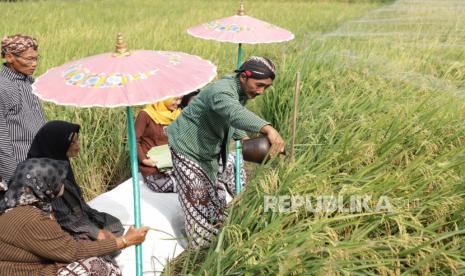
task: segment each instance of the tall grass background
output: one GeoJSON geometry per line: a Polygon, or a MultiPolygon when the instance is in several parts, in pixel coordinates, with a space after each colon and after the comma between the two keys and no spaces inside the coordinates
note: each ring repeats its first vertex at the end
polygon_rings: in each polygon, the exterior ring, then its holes
{"type": "MultiPolygon", "coordinates": [[[[295,163],[281,157],[259,167],[244,193],[232,203],[229,218],[217,240],[210,249],[199,252],[187,251],[165,272],[200,275],[342,275],[465,274],[464,208],[465,145],[464,104],[465,60],[463,50],[465,43],[465,1],[392,1],[246,1],[246,13],[291,30],[297,38],[288,44],[244,45],[245,55],[266,55],[277,63],[278,75],[273,88],[249,106],[279,129],[285,139],[289,140],[293,85],[296,71],[302,72],[302,80],[295,163]],[[395,209],[391,212],[331,213],[311,213],[302,208],[290,213],[263,212],[265,195],[364,195],[377,199],[386,195],[395,209]]],[[[0,3],[2,14],[0,34],[27,33],[39,38],[41,60],[37,76],[49,68],[71,60],[113,50],[116,33],[122,31],[129,48],[185,51],[210,60],[218,65],[219,76],[232,71],[235,66],[237,45],[200,40],[188,36],[185,31],[190,26],[234,14],[238,7],[237,1],[51,1],[0,3]]],[[[45,104],[48,119],[64,119],[82,124],[83,151],[74,164],[76,173],[89,199],[129,177],[124,109],[81,109],[45,104]]]]}
{"type": "MultiPolygon", "coordinates": [[[[229,16],[236,13],[239,5],[238,1],[195,1],[187,0],[165,1],[131,1],[113,0],[111,1],[24,1],[12,3],[0,3],[1,14],[0,35],[20,33],[30,34],[38,39],[41,58],[35,76],[38,76],[50,68],[74,60],[96,54],[113,51],[117,33],[121,31],[129,49],[144,49],[182,51],[200,56],[217,64],[219,76],[231,72],[235,68],[237,45],[200,40],[187,35],[186,28],[218,18],[229,16]]],[[[111,187],[120,183],[130,176],[127,148],[125,109],[79,108],[62,107],[44,103],[47,119],[69,120],[81,124],[81,155],[73,162],[77,177],[85,192],[87,199],[92,198],[111,187]]],[[[244,49],[244,55],[267,55],[279,62],[287,59],[296,50],[288,51],[289,47],[296,49],[303,38],[310,31],[329,31],[348,18],[357,16],[374,5],[369,2],[355,7],[345,3],[311,3],[296,1],[283,2],[275,1],[246,2],[246,14],[269,21],[293,31],[298,39],[285,45],[247,45],[244,49]]]]}

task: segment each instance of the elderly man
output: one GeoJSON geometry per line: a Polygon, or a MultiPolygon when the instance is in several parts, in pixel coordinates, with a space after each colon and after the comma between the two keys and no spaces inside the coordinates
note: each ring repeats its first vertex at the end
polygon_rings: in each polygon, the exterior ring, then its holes
{"type": "Polygon", "coordinates": [[[0,186],[4,186],[13,174],[18,163],[25,160],[31,143],[36,133],[45,122],[43,111],[38,98],[32,94],[32,89],[31,84],[35,81],[31,76],[36,69],[38,58],[38,45],[36,40],[29,36],[19,34],[5,37],[1,40],[1,57],[6,60],[0,73],[0,186]]]}
{"type": "Polygon", "coordinates": [[[262,119],[244,107],[247,100],[263,94],[268,87],[272,85],[275,75],[275,66],[269,59],[261,57],[251,57],[236,71],[236,75],[226,76],[204,88],[201,92],[173,123],[166,128],[170,148],[172,152],[175,177],[177,181],[179,198],[185,217],[185,223],[190,245],[194,248],[201,248],[209,245],[212,237],[218,233],[218,227],[226,219],[224,184],[218,180],[219,162],[221,157],[222,164],[226,164],[226,158],[228,154],[228,145],[231,138],[241,138],[246,137],[245,131],[254,132],[259,132],[267,136],[272,145],[271,150],[272,155],[283,152],[285,143],[277,131],[266,121],[262,119]]]}

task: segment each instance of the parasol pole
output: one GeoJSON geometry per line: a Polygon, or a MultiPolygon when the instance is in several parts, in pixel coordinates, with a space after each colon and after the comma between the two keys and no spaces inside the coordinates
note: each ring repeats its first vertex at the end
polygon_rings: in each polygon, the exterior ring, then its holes
{"type": "MultiPolygon", "coordinates": [[[[127,108],[128,140],[129,144],[130,161],[133,187],[134,215],[135,223],[135,228],[141,228],[140,195],[139,178],[138,167],[137,150],[136,145],[133,109],[130,105],[127,108]]],[[[138,244],[135,248],[136,258],[136,276],[142,276],[143,269],[142,256],[142,244],[138,244]]],[[[129,51],[123,41],[121,33],[118,33],[117,39],[116,50],[116,55],[126,56],[130,55],[129,51]]]]}
{"type": "MultiPolygon", "coordinates": [[[[236,140],[235,143],[235,168],[236,166],[235,174],[235,178],[236,194],[239,194],[241,191],[241,161],[240,156],[241,148],[241,144],[240,140],[236,140]]],[[[238,52],[237,65],[236,67],[238,70],[241,64],[241,59],[242,45],[243,44],[239,43],[238,48],[238,52]]]]}
{"type": "Polygon", "coordinates": [[[238,51],[237,62],[236,69],[239,69],[241,65],[241,61],[242,49],[242,43],[239,43],[238,46],[238,51]]]}
{"type": "MultiPolygon", "coordinates": [[[[135,224],[135,228],[141,228],[140,197],[140,192],[138,172],[138,166],[137,151],[135,137],[135,130],[133,116],[133,109],[130,105],[127,108],[128,134],[131,169],[133,188],[134,210],[135,224]]],[[[136,276],[142,276],[142,244],[138,244],[135,248],[136,254],[136,276]]]]}
{"type": "MultiPolygon", "coordinates": [[[[241,161],[240,156],[241,148],[241,144],[240,140],[236,140],[235,143],[235,165],[236,169],[235,172],[235,176],[236,194],[239,194],[241,191],[241,161]]],[[[236,69],[239,69],[241,65],[242,46],[242,42],[238,44],[238,49],[237,62],[236,69]]],[[[237,15],[241,16],[245,15],[244,6],[243,1],[241,1],[239,11],[238,9],[237,15]]]]}

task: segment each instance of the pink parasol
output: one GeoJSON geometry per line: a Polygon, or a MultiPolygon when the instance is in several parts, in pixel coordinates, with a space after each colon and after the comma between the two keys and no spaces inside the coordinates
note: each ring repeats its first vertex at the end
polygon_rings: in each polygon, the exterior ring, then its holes
{"type": "Polygon", "coordinates": [[[49,70],[37,79],[34,85],[34,93],[44,100],[53,102],[57,104],[85,107],[97,106],[106,107],[129,106],[155,102],[174,95],[186,94],[209,83],[216,76],[216,66],[210,62],[195,56],[179,52],[136,50],[126,54],[107,53],[93,56],[74,61],[49,70]]]}
{"type": "MultiPolygon", "coordinates": [[[[144,50],[128,51],[122,39],[122,35],[118,33],[116,52],[97,55],[71,62],[49,70],[37,79],[33,87],[33,92],[43,100],[53,102],[57,104],[85,107],[97,106],[104,107],[127,106],[128,137],[133,187],[135,225],[138,229],[141,225],[140,202],[140,192],[138,176],[138,163],[132,106],[147,103],[152,103],[168,97],[186,94],[207,84],[216,76],[216,66],[210,62],[195,56],[179,52],[150,51],[144,50]]],[[[140,243],[136,248],[136,276],[142,276],[143,271],[142,262],[142,247],[140,243]]]]}
{"type": "Polygon", "coordinates": [[[192,36],[204,39],[218,41],[222,42],[241,43],[251,44],[283,42],[294,39],[294,35],[290,32],[273,24],[245,15],[244,12],[243,4],[241,4],[241,8],[238,12],[238,15],[216,20],[193,27],[190,28],[186,31],[192,36]]]}

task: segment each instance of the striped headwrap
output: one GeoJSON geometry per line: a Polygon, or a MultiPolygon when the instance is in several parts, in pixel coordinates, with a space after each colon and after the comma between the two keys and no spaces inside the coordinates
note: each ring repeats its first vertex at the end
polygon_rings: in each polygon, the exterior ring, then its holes
{"type": "Polygon", "coordinates": [[[271,60],[265,57],[252,56],[248,60],[243,63],[239,69],[234,72],[239,73],[245,73],[247,77],[255,79],[264,79],[271,78],[273,81],[275,77],[275,70],[276,70],[275,66],[271,60]]]}
{"type": "Polygon", "coordinates": [[[27,49],[32,47],[35,50],[39,49],[38,48],[38,44],[36,39],[32,37],[20,34],[15,34],[17,35],[6,36],[2,39],[1,44],[1,57],[4,58],[7,53],[11,53],[15,55],[18,55],[27,50],[27,49]]]}

